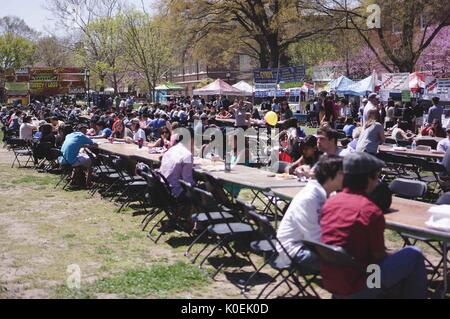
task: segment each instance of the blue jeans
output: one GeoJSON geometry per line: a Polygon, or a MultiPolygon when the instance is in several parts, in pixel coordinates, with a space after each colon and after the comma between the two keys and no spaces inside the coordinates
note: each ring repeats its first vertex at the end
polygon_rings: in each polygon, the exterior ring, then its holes
{"type": "Polygon", "coordinates": [[[402,249],[391,255],[384,258],[379,264],[381,271],[381,289],[373,288],[365,288],[358,292],[348,297],[357,299],[378,298],[383,292],[387,292],[390,289],[400,285],[399,295],[398,298],[413,299],[426,299],[427,280],[424,257],[419,248],[411,246],[402,249]]]}
{"type": "Polygon", "coordinates": [[[303,267],[308,271],[315,272],[319,272],[320,270],[320,261],[318,256],[313,252],[303,247],[302,247],[297,253],[295,257],[294,256],[294,261],[303,268],[303,267]]]}

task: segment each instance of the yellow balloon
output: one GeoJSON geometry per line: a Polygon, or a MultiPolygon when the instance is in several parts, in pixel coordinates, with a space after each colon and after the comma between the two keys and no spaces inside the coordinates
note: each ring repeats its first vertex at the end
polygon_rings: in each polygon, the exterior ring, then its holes
{"type": "Polygon", "coordinates": [[[272,111],[271,111],[266,114],[265,119],[266,123],[267,123],[272,126],[275,126],[278,122],[278,117],[276,113],[272,111]]]}

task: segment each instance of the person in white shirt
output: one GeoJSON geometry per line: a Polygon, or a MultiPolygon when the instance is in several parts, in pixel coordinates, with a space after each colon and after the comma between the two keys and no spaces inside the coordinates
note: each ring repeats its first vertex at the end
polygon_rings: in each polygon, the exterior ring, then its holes
{"type": "Polygon", "coordinates": [[[341,189],[343,184],[343,174],[342,169],[343,158],[336,156],[328,156],[324,155],[319,160],[314,169],[316,180],[310,180],[304,189],[299,192],[292,201],[288,209],[281,222],[277,233],[277,237],[283,247],[278,245],[277,250],[283,258],[287,258],[286,254],[295,259],[296,262],[312,270],[317,270],[319,266],[318,258],[311,252],[306,249],[302,246],[302,240],[306,240],[320,242],[320,212],[322,207],[329,196],[333,193],[341,189]]]}
{"type": "Polygon", "coordinates": [[[450,124],[446,127],[447,138],[440,140],[437,146],[437,151],[444,152],[446,152],[449,148],[450,150],[450,124]]]}
{"type": "Polygon", "coordinates": [[[364,127],[366,121],[367,123],[369,111],[372,109],[377,109],[377,104],[378,106],[379,100],[378,95],[375,93],[373,93],[369,95],[369,96],[367,105],[364,107],[363,116],[363,121],[362,126],[364,127]]]}
{"type": "Polygon", "coordinates": [[[25,118],[24,116],[23,122],[20,126],[19,133],[19,138],[25,140],[31,141],[33,138],[33,131],[37,129],[35,127],[32,123],[31,125],[32,120],[31,116],[26,116],[25,118]]]}
{"type": "Polygon", "coordinates": [[[136,144],[141,140],[146,141],[146,135],[144,130],[140,128],[140,123],[138,119],[133,119],[132,122],[131,128],[133,133],[133,138],[132,140],[128,138],[127,137],[126,142],[130,143],[134,142],[136,144]]]}

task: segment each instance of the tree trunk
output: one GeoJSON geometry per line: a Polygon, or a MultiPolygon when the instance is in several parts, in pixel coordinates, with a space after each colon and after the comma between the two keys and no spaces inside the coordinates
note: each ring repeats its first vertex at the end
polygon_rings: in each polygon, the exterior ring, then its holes
{"type": "Polygon", "coordinates": [[[113,75],[113,80],[114,90],[114,94],[117,95],[118,93],[118,81],[116,72],[114,72],[113,75]]]}

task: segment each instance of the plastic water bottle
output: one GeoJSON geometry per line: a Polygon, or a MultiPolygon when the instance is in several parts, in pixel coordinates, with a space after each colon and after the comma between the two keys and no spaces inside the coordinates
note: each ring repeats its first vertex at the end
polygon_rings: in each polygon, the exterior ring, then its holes
{"type": "Polygon", "coordinates": [[[231,155],[228,151],[226,154],[225,161],[225,172],[230,172],[231,170],[231,155]]]}
{"type": "Polygon", "coordinates": [[[412,145],[412,150],[415,151],[417,146],[416,142],[417,141],[413,140],[412,144],[411,147],[412,145]]]}

